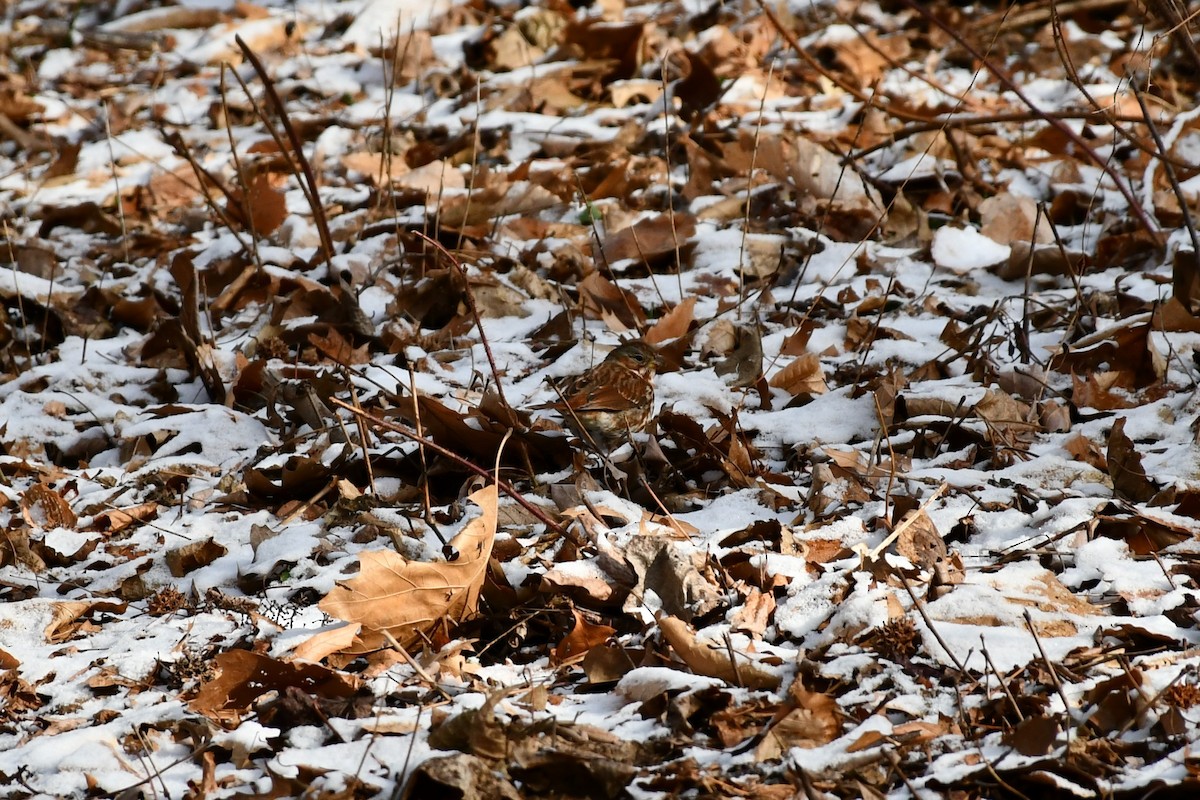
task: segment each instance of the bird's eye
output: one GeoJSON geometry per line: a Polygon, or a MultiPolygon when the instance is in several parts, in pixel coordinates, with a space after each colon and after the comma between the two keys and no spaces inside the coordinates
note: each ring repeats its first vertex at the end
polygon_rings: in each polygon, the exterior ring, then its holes
{"type": "Polygon", "coordinates": [[[631,354],[631,358],[636,361],[640,363],[645,361],[645,356],[643,352],[637,351],[633,351],[631,354]]]}

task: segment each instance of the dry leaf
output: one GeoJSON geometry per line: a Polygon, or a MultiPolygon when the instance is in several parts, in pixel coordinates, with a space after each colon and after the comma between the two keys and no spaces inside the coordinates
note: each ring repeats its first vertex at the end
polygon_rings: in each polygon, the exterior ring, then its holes
{"type": "Polygon", "coordinates": [[[191,543],[167,552],[165,557],[169,570],[174,577],[183,577],[196,569],[207,565],[228,553],[227,548],[216,542],[211,537],[201,541],[191,543]]]}
{"type": "Polygon", "coordinates": [[[569,597],[579,598],[579,593],[589,600],[598,603],[605,603],[614,593],[613,580],[595,560],[582,560],[556,564],[546,570],[541,577],[544,589],[550,593],[561,592],[569,597]]]}
{"type": "Polygon", "coordinates": [[[999,244],[1010,245],[1015,242],[1046,244],[1054,241],[1047,219],[1042,219],[1035,236],[1035,224],[1038,214],[1036,201],[1030,197],[1004,191],[982,201],[978,207],[981,220],[981,233],[999,244]]]}
{"type": "Polygon", "coordinates": [[[597,272],[593,272],[577,284],[581,303],[584,314],[593,319],[614,319],[620,322],[622,327],[614,330],[641,329],[645,323],[645,314],[636,296],[631,292],[621,288],[605,278],[597,272]]]}
{"type": "Polygon", "coordinates": [[[1144,318],[1128,320],[1076,341],[1051,357],[1049,364],[1051,369],[1081,375],[1099,372],[1102,366],[1107,365],[1107,370],[1119,374],[1121,387],[1132,390],[1143,389],[1158,382],[1166,372],[1165,358],[1153,342],[1151,325],[1144,318]]]}
{"type": "Polygon", "coordinates": [[[1059,731],[1059,721],[1055,718],[1043,715],[1038,715],[1023,720],[1004,738],[1005,744],[1012,746],[1021,754],[1027,756],[1043,756],[1049,753],[1054,747],[1059,731]]]}
{"type": "MultiPolygon", "coordinates": [[[[499,180],[495,185],[475,188],[473,192],[444,197],[439,209],[443,225],[456,230],[489,222],[498,217],[517,214],[534,214],[539,211],[562,205],[562,201],[553,193],[539,186],[523,181],[509,183],[499,180]]],[[[419,170],[415,170],[396,181],[403,184],[415,179],[419,170]]]]}
{"type": "Polygon", "coordinates": [[[359,653],[379,649],[388,644],[386,631],[407,649],[441,620],[453,624],[474,616],[496,532],[498,497],[496,485],[491,485],[472,494],[469,499],[482,508],[483,513],[464,527],[447,545],[458,555],[455,560],[447,562],[413,562],[392,551],[367,551],[360,555],[361,569],[359,575],[332,590],[319,604],[320,609],[331,616],[362,625],[359,641],[344,652],[359,653]]]}
{"type": "Polygon", "coordinates": [[[358,679],[317,664],[298,664],[286,662],[245,650],[232,650],[218,654],[212,663],[217,675],[202,684],[196,695],[188,704],[192,710],[222,724],[237,725],[244,711],[261,696],[271,691],[282,692],[290,687],[298,688],[308,695],[326,698],[346,698],[352,696],[358,688],[358,679]]]}
{"type": "Polygon", "coordinates": [[[1155,308],[1152,327],[1156,330],[1172,332],[1200,333],[1200,318],[1191,313],[1177,297],[1171,297],[1164,303],[1155,308]]]}
{"type": "Polygon", "coordinates": [[[302,642],[287,656],[286,661],[304,661],[319,662],[331,654],[345,650],[352,646],[361,629],[361,625],[355,624],[343,624],[319,632],[302,642]]]}
{"type": "Polygon", "coordinates": [[[709,611],[719,603],[720,595],[717,589],[698,569],[695,554],[657,533],[640,533],[632,538],[624,548],[624,559],[636,574],[637,585],[624,604],[624,611],[633,611],[641,605],[641,599],[651,592],[657,596],[665,613],[688,620],[709,611]]]}
{"type": "Polygon", "coordinates": [[[158,506],[156,502],[150,501],[139,505],[123,508],[105,510],[94,515],[90,529],[110,533],[117,533],[136,523],[144,522],[157,516],[158,506]]]}
{"type": "Polygon", "coordinates": [[[118,614],[124,612],[127,605],[121,602],[97,601],[63,601],[52,603],[53,615],[51,621],[44,630],[44,636],[48,642],[61,642],[70,639],[79,627],[79,623],[82,618],[94,612],[109,612],[118,614]]]}
{"type": "Polygon", "coordinates": [[[618,681],[623,676],[636,667],[635,657],[637,653],[632,653],[614,642],[600,645],[592,648],[587,654],[580,665],[590,684],[600,684],[618,681]]]}
{"type": "Polygon", "coordinates": [[[1124,432],[1125,418],[1121,417],[1114,422],[1108,438],[1107,464],[1112,481],[1115,496],[1135,502],[1144,502],[1150,500],[1157,492],[1157,488],[1148,478],[1139,455],[1132,441],[1124,432]]]}
{"type": "Polygon", "coordinates": [[[0,649],[0,671],[12,670],[18,668],[21,662],[5,650],[0,649]]]}
{"type": "Polygon", "coordinates": [[[559,644],[553,651],[551,663],[556,664],[568,663],[583,657],[594,648],[603,644],[617,632],[611,626],[591,624],[577,609],[571,609],[575,619],[575,624],[572,630],[559,644]]]}
{"type": "Polygon", "coordinates": [[[692,296],[677,305],[653,325],[643,337],[648,344],[657,345],[669,340],[679,338],[687,333],[694,319],[694,310],[698,297],[692,296]]]}
{"type": "Polygon", "coordinates": [[[369,363],[369,344],[365,343],[356,348],[335,328],[329,327],[324,330],[324,336],[314,332],[308,334],[308,341],[332,362],[342,366],[359,365],[369,363]]]}
{"type": "Polygon", "coordinates": [[[755,638],[761,638],[768,625],[776,608],[776,601],[772,594],[763,592],[757,589],[752,589],[735,610],[730,620],[731,628],[735,631],[744,632],[755,638]]]}
{"type": "Polygon", "coordinates": [[[38,483],[31,486],[22,497],[21,502],[22,516],[31,527],[49,530],[57,528],[74,529],[77,523],[77,517],[65,500],[60,494],[45,483],[38,483]]]}
{"type": "Polygon", "coordinates": [[[711,333],[709,339],[710,346],[726,344],[726,337],[732,337],[733,347],[729,350],[719,350],[715,352],[727,352],[728,356],[714,366],[715,372],[719,375],[734,375],[733,386],[741,388],[755,385],[762,375],[763,354],[761,332],[757,325],[732,325],[728,327],[718,324],[711,333]]]}
{"type": "Polygon", "coordinates": [[[815,395],[825,394],[828,390],[820,360],[816,354],[806,354],[794,360],[770,378],[769,383],[771,387],[781,389],[794,397],[802,394],[815,395]]]}
{"type": "Polygon", "coordinates": [[[1066,441],[1062,447],[1076,460],[1087,464],[1107,474],[1108,470],[1107,462],[1103,453],[1099,446],[1086,437],[1078,433],[1066,441]]]}
{"type": "Polygon", "coordinates": [[[1150,516],[1145,513],[1134,513],[1120,505],[1112,504],[1093,520],[1089,527],[1092,536],[1100,536],[1125,541],[1133,554],[1143,556],[1159,552],[1163,549],[1195,538],[1194,526],[1181,524],[1150,516]]]}
{"type": "Polygon", "coordinates": [[[686,253],[690,252],[693,245],[689,240],[695,233],[695,219],[688,214],[664,214],[645,219],[606,236],[602,248],[603,257],[610,266],[626,260],[634,260],[652,270],[674,265],[677,257],[687,261],[686,253]]]}
{"type": "Polygon", "coordinates": [[[695,633],[685,622],[668,615],[659,615],[658,624],[663,636],[688,667],[697,675],[718,678],[732,685],[753,689],[776,689],[780,683],[780,677],[735,651],[731,651],[721,643],[703,642],[697,640],[695,633]]]}
{"type": "Polygon", "coordinates": [[[1017,400],[1007,393],[999,390],[989,388],[982,399],[973,406],[974,413],[992,427],[1006,433],[1026,432],[1037,428],[1030,420],[1032,413],[1030,405],[1017,400]]]}
{"type": "Polygon", "coordinates": [[[31,547],[28,527],[22,527],[11,530],[0,530],[0,567],[13,563],[23,564],[35,573],[39,573],[45,570],[47,566],[44,560],[31,547]]]}
{"type": "Polygon", "coordinates": [[[401,795],[402,800],[418,800],[422,797],[461,798],[465,800],[520,800],[524,795],[490,762],[466,752],[430,757],[415,768],[408,782],[408,786],[417,786],[421,791],[401,795]]]}
{"type": "Polygon", "coordinates": [[[286,197],[284,192],[274,187],[271,175],[261,172],[252,179],[245,194],[240,190],[232,190],[227,210],[230,216],[250,228],[257,236],[266,236],[276,231],[287,217],[286,197]]]}
{"type": "Polygon", "coordinates": [[[393,177],[393,185],[397,187],[425,193],[429,197],[440,198],[447,192],[456,192],[466,188],[466,180],[462,173],[448,162],[438,159],[393,177]]]}
{"type": "Polygon", "coordinates": [[[930,571],[939,559],[945,557],[947,553],[945,542],[939,534],[933,521],[922,508],[912,513],[918,518],[910,522],[903,530],[895,543],[896,552],[908,559],[913,565],[930,571]]]}
{"type": "Polygon", "coordinates": [[[381,176],[386,176],[393,179],[409,173],[410,169],[403,157],[397,155],[387,156],[383,153],[361,152],[356,152],[343,155],[340,162],[348,170],[358,171],[374,182],[381,176]]]}
{"type": "Polygon", "coordinates": [[[755,752],[756,757],[761,760],[773,760],[781,757],[784,752],[793,747],[812,748],[827,744],[837,738],[841,727],[836,699],[827,694],[812,691],[806,688],[802,677],[798,675],[788,689],[785,704],[780,708],[755,752]]]}

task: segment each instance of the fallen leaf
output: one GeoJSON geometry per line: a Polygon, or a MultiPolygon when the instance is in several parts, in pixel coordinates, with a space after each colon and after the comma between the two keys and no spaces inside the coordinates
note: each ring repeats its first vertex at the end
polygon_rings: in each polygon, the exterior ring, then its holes
{"type": "Polygon", "coordinates": [[[946,556],[947,552],[946,544],[939,534],[933,521],[925,510],[920,509],[911,513],[916,515],[917,519],[908,523],[895,542],[896,552],[908,559],[913,565],[930,571],[938,559],[946,556]]]}
{"type": "Polygon", "coordinates": [[[1168,547],[1194,539],[1196,535],[1194,526],[1179,523],[1137,512],[1123,504],[1113,503],[1106,507],[1089,525],[1092,536],[1101,536],[1126,542],[1132,554],[1142,556],[1157,553],[1168,547]]]}
{"type": "Polygon", "coordinates": [[[755,751],[756,758],[763,760],[776,760],[792,747],[809,748],[819,747],[836,739],[841,729],[837,701],[828,694],[808,690],[801,675],[797,675],[788,689],[785,700],[755,751]]]}
{"type": "Polygon", "coordinates": [[[167,552],[165,558],[169,570],[174,577],[183,577],[195,570],[207,565],[227,554],[228,548],[216,542],[211,537],[198,542],[193,542],[167,552]]]}
{"type": "Polygon", "coordinates": [[[77,517],[60,493],[44,483],[38,483],[31,486],[21,498],[21,510],[26,523],[35,528],[46,529],[65,528],[74,529],[77,523],[77,517]]]}
{"type": "Polygon", "coordinates": [[[1108,466],[1103,452],[1097,444],[1081,434],[1076,434],[1063,444],[1064,449],[1076,460],[1087,464],[1107,474],[1108,466]]]}
{"type": "Polygon", "coordinates": [[[1057,719],[1044,715],[1038,715],[1021,721],[1009,734],[1004,737],[1005,743],[1013,747],[1021,754],[1027,756],[1044,756],[1053,750],[1059,733],[1059,723],[1057,719]]]}
{"type": "Polygon", "coordinates": [[[0,671],[13,670],[20,666],[20,661],[5,650],[0,649],[0,671]]]}
{"type": "Polygon", "coordinates": [[[59,601],[51,604],[53,611],[51,622],[44,629],[43,634],[48,642],[61,642],[70,639],[78,628],[78,624],[82,618],[95,612],[107,612],[119,614],[125,611],[127,604],[121,602],[99,601],[59,601]]]}
{"type": "Polygon", "coordinates": [[[689,240],[695,233],[695,219],[688,214],[663,214],[641,220],[606,236],[601,251],[603,257],[610,266],[618,265],[621,261],[633,260],[651,271],[674,266],[678,258],[687,262],[693,245],[689,240]]]}
{"type": "Polygon", "coordinates": [[[593,272],[578,283],[581,307],[586,315],[594,319],[615,319],[621,323],[622,328],[613,328],[619,332],[631,329],[641,329],[645,323],[645,314],[636,296],[631,292],[619,287],[604,277],[598,272],[593,272]]]}
{"type": "Polygon", "coordinates": [[[259,173],[250,182],[245,193],[238,189],[231,192],[227,211],[232,218],[247,226],[256,236],[268,236],[276,231],[287,217],[285,194],[274,186],[272,176],[267,173],[259,173]]]}
{"type": "Polygon", "coordinates": [[[694,310],[698,297],[692,296],[679,303],[653,325],[644,335],[644,340],[651,345],[657,345],[669,340],[679,338],[687,333],[694,319],[694,310]]]}
{"type": "Polygon", "coordinates": [[[291,651],[286,660],[319,662],[331,654],[343,651],[352,646],[361,629],[361,625],[355,624],[343,624],[318,632],[304,641],[291,651]]]}
{"type": "Polygon", "coordinates": [[[668,615],[658,615],[658,625],[664,637],[679,656],[695,674],[720,679],[732,685],[753,689],[775,689],[780,685],[781,678],[737,651],[732,651],[721,643],[699,641],[694,631],[683,621],[668,615]]]}
{"type": "Polygon", "coordinates": [[[562,664],[574,661],[586,655],[591,649],[604,643],[616,633],[615,629],[606,625],[597,625],[590,622],[576,609],[572,609],[575,620],[575,624],[571,631],[558,645],[552,653],[552,663],[562,664]]]}
{"type": "Polygon", "coordinates": [[[281,691],[294,686],[312,696],[327,698],[344,698],[352,696],[358,688],[358,680],[352,676],[337,672],[321,665],[289,663],[246,650],[231,650],[218,654],[212,663],[215,676],[203,682],[196,694],[187,704],[190,709],[222,724],[236,726],[240,721],[242,714],[261,696],[272,691],[281,691]]]}
{"type": "Polygon", "coordinates": [[[159,505],[153,501],[125,508],[109,509],[95,514],[92,518],[91,530],[103,531],[110,534],[119,532],[136,523],[143,522],[156,517],[159,505]]]}
{"type": "Polygon", "coordinates": [[[696,555],[658,533],[638,533],[623,548],[624,560],[636,575],[637,585],[625,602],[624,610],[631,611],[640,606],[642,598],[650,591],[656,595],[664,613],[687,620],[706,613],[718,604],[720,595],[715,585],[699,571],[696,555]]]}
{"type": "Polygon", "coordinates": [[[819,357],[815,354],[806,354],[797,358],[771,377],[768,382],[771,387],[781,389],[794,397],[804,394],[809,395],[819,395],[827,393],[828,389],[819,357]]]}
{"type": "Polygon", "coordinates": [[[469,618],[475,614],[495,535],[498,515],[498,490],[494,484],[471,494],[470,499],[484,512],[469,523],[447,545],[456,554],[453,560],[439,563],[411,561],[392,551],[365,551],[360,556],[361,569],[359,575],[332,590],[318,605],[321,610],[333,617],[362,625],[358,641],[343,652],[362,653],[388,646],[387,632],[406,649],[420,640],[421,636],[442,621],[452,625],[469,618]]]}
{"type": "Polygon", "coordinates": [[[1151,325],[1143,319],[1128,320],[1081,339],[1063,348],[1049,359],[1049,368],[1062,372],[1081,375],[1101,371],[1102,366],[1107,365],[1107,370],[1119,374],[1121,387],[1138,391],[1157,383],[1166,373],[1166,360],[1151,338],[1151,325]]]}
{"type": "Polygon", "coordinates": [[[1108,440],[1107,464],[1113,484],[1113,490],[1116,497],[1136,502],[1144,502],[1150,500],[1157,492],[1157,488],[1148,478],[1139,455],[1132,441],[1124,432],[1125,418],[1121,417],[1114,422],[1108,440]]]}

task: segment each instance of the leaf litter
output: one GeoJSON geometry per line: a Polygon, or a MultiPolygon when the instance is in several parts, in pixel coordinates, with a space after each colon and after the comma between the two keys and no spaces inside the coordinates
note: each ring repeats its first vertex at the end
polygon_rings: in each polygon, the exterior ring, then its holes
{"type": "Polygon", "coordinates": [[[1200,480],[1196,477],[1197,203],[1193,25],[1168,6],[741,3],[236,2],[75,6],[17,0],[0,23],[7,67],[0,85],[0,409],[0,797],[339,797],[1029,797],[1135,797],[1196,792],[1200,480]],[[659,349],[655,424],[605,449],[579,440],[552,407],[565,380],[595,367],[617,343],[639,335],[659,349]]]}

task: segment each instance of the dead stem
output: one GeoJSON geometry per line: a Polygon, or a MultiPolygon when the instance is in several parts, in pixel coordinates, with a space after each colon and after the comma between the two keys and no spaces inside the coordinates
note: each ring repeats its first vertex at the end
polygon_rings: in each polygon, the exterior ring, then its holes
{"type": "Polygon", "coordinates": [[[300,186],[310,206],[321,243],[323,254],[331,275],[336,271],[332,261],[334,250],[324,209],[319,196],[317,180],[303,149],[303,144],[294,127],[286,108],[276,90],[274,84],[262,63],[257,56],[239,35],[235,35],[235,42],[256,72],[286,134],[292,150],[290,155],[287,148],[283,146],[269,121],[262,117],[263,123],[280,145],[280,151],[291,165],[292,154],[299,164],[299,170],[303,175],[300,186]]]}
{"type": "Polygon", "coordinates": [[[482,318],[477,307],[468,276],[465,269],[458,259],[438,241],[417,231],[416,235],[445,256],[453,267],[463,282],[465,299],[479,334],[492,375],[497,393],[502,406],[511,413],[512,409],[505,396],[502,379],[491,347],[482,322],[482,318]]]}
{"type": "Polygon", "coordinates": [[[357,408],[337,398],[332,398],[331,403],[353,414],[363,416],[366,420],[379,427],[402,435],[444,456],[457,464],[482,477],[495,480],[499,489],[515,501],[549,529],[571,541],[575,546],[584,547],[585,543],[559,523],[553,520],[539,507],[528,500],[511,484],[499,477],[498,470],[496,474],[477,465],[408,427],[357,408]]]}
{"type": "Polygon", "coordinates": [[[1117,171],[1109,159],[1103,158],[1082,136],[1060,119],[1040,111],[1036,104],[1028,98],[1021,86],[1004,70],[983,54],[958,31],[935,15],[928,7],[914,0],[900,0],[904,5],[944,32],[991,72],[1001,84],[1044,121],[1065,137],[1098,168],[1110,178],[1145,231],[1161,244],[1162,237],[1159,228],[1149,216],[1134,194],[1129,184],[1117,171]]]}

